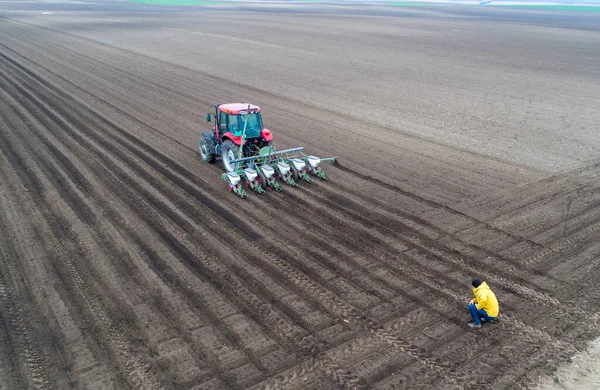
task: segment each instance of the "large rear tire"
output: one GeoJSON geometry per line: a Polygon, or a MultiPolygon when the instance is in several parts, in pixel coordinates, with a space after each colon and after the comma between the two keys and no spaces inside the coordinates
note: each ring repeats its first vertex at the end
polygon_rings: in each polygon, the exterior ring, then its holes
{"type": "Polygon", "coordinates": [[[208,163],[214,163],[216,159],[215,150],[215,146],[213,142],[210,138],[206,136],[202,136],[199,141],[199,152],[203,160],[208,163]]]}
{"type": "Polygon", "coordinates": [[[231,162],[239,157],[239,146],[234,143],[233,141],[229,140],[225,140],[222,145],[222,165],[226,172],[236,171],[236,164],[231,162]]]}

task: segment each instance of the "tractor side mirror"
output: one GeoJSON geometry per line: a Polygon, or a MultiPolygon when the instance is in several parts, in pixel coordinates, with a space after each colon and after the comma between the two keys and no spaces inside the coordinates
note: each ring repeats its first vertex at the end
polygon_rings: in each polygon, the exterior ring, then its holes
{"type": "Polygon", "coordinates": [[[207,122],[211,122],[211,115],[210,113],[206,115],[206,120],[207,122]]]}

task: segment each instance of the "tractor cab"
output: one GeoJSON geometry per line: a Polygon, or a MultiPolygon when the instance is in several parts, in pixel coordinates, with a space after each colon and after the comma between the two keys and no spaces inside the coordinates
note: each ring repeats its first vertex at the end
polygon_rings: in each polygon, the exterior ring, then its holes
{"type": "Polygon", "coordinates": [[[215,104],[215,114],[207,114],[206,119],[209,123],[214,116],[215,123],[211,133],[204,133],[199,141],[200,154],[205,161],[212,163],[220,156],[224,167],[227,172],[236,170],[238,166],[237,160],[248,157],[257,155],[261,149],[269,146],[274,137],[269,130],[264,128],[260,108],[254,105],[246,103],[215,104]]]}
{"type": "MultiPolygon", "coordinates": [[[[236,145],[241,145],[243,136],[245,142],[252,143],[269,143],[272,139],[272,135],[269,130],[264,129],[260,108],[254,105],[242,103],[225,104],[215,105],[215,114],[214,116],[216,123],[213,129],[213,134],[218,141],[222,142],[228,139],[232,140],[236,145]]],[[[210,113],[206,118],[210,122],[210,113]]]]}

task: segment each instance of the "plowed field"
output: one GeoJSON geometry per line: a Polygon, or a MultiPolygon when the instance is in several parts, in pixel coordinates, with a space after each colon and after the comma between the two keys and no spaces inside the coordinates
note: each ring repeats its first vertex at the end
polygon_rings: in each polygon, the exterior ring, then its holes
{"type": "Polygon", "coordinates": [[[343,388],[466,388],[489,384],[498,389],[533,384],[599,335],[600,286],[600,151],[598,123],[600,38],[597,31],[586,27],[600,21],[541,12],[525,18],[516,13],[434,8],[410,11],[374,6],[223,7],[188,10],[127,5],[24,3],[22,9],[0,9],[0,388],[251,388],[320,389],[343,388]],[[227,191],[219,166],[202,163],[196,149],[198,136],[209,127],[202,119],[214,103],[248,101],[259,105],[279,147],[303,146],[310,154],[343,156],[339,165],[325,167],[330,180],[241,199],[227,191]],[[471,277],[486,279],[501,302],[500,322],[475,331],[467,327],[471,277]]]}

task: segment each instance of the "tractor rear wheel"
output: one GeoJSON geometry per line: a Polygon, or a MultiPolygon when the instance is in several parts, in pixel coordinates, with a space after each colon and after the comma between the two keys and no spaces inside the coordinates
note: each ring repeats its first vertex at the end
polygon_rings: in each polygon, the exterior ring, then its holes
{"type": "Polygon", "coordinates": [[[212,140],[208,137],[202,136],[199,141],[199,151],[202,158],[205,162],[210,163],[214,163],[216,159],[215,150],[215,146],[212,140]]]}
{"type": "Polygon", "coordinates": [[[239,154],[239,146],[234,143],[233,141],[229,140],[225,140],[222,145],[222,164],[224,169],[228,172],[236,171],[237,164],[232,162],[234,160],[238,158],[239,154]]]}

